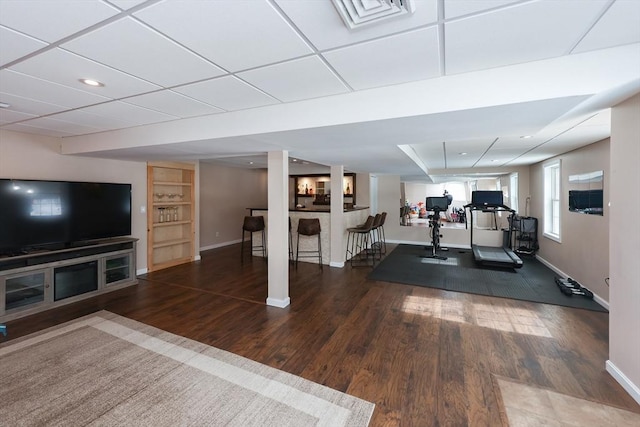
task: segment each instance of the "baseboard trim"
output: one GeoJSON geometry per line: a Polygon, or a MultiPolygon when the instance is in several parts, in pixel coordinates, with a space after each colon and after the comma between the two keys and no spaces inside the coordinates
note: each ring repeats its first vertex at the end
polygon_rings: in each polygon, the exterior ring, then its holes
{"type": "Polygon", "coordinates": [[[284,308],[290,305],[290,299],[288,296],[285,300],[268,297],[266,301],[267,305],[276,307],[280,308],[284,308]]]}
{"type": "MultiPolygon", "coordinates": [[[[420,246],[429,246],[431,242],[419,241],[397,240],[393,240],[387,239],[387,243],[400,244],[406,244],[420,246]]],[[[470,246],[468,245],[452,244],[442,243],[441,246],[446,248],[465,249],[470,249],[470,246]]]]}
{"type": "Polygon", "coordinates": [[[201,253],[203,251],[214,249],[240,243],[243,241],[241,239],[237,239],[237,240],[230,241],[206,246],[200,248],[201,253]]]}
{"type": "Polygon", "coordinates": [[[606,360],[605,367],[607,371],[627,392],[639,405],[640,403],[640,388],[636,385],[619,369],[615,365],[611,360],[606,360]]]}
{"type": "Polygon", "coordinates": [[[345,264],[344,262],[339,262],[331,261],[329,264],[330,268],[331,267],[343,268],[345,264]]]}
{"type": "Polygon", "coordinates": [[[147,273],[148,271],[148,269],[147,268],[143,268],[141,269],[137,269],[136,271],[136,275],[143,275],[147,273]]]}
{"type": "MultiPolygon", "coordinates": [[[[565,279],[570,276],[540,256],[536,254],[536,259],[560,276],[565,279]]],[[[604,299],[595,293],[594,294],[594,301],[596,302],[604,308],[609,310],[609,302],[604,299]]]]}

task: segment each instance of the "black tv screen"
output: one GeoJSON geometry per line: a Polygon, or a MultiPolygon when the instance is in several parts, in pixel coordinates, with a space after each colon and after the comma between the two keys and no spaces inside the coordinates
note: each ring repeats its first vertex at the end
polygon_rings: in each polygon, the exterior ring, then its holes
{"type": "Polygon", "coordinates": [[[131,184],[81,182],[24,180],[0,179],[0,252],[6,253],[71,246],[80,242],[122,236],[131,235],[131,184]]]}
{"type": "Polygon", "coordinates": [[[603,190],[599,189],[592,190],[569,190],[569,211],[597,215],[602,215],[604,203],[603,200],[603,190]]]}

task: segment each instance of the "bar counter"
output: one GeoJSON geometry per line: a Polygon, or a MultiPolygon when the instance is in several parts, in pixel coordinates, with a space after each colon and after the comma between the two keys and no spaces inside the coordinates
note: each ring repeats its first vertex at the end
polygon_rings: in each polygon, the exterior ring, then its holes
{"type": "MultiPolygon", "coordinates": [[[[298,222],[300,218],[319,218],[321,229],[322,263],[329,265],[331,257],[331,225],[329,208],[327,205],[326,209],[308,208],[289,209],[289,216],[291,220],[294,259],[295,258],[297,241],[298,237],[297,230],[298,222]]],[[[343,239],[341,251],[341,258],[345,262],[345,251],[348,232],[347,229],[364,223],[369,215],[369,207],[364,207],[358,206],[351,208],[345,208],[342,213],[343,215],[343,239]]],[[[317,245],[317,237],[300,236],[300,250],[315,250],[317,245]]],[[[265,224],[268,224],[268,210],[265,208],[246,208],[250,210],[252,216],[264,216],[265,220],[265,224]]],[[[253,236],[254,244],[261,244],[261,236],[257,233],[253,236]]],[[[317,259],[313,258],[301,258],[300,262],[306,262],[317,263],[317,259]]],[[[266,231],[268,234],[268,225],[266,231]]],[[[254,255],[258,255],[257,251],[254,255]]]]}

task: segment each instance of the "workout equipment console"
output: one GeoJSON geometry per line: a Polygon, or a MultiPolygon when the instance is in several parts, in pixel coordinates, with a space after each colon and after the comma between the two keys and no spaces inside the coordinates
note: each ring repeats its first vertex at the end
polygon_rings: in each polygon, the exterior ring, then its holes
{"type": "Polygon", "coordinates": [[[423,257],[444,260],[448,258],[437,254],[438,249],[446,250],[444,248],[440,248],[440,237],[442,237],[439,230],[440,226],[440,212],[446,211],[450,202],[447,196],[441,197],[426,197],[426,211],[431,211],[434,213],[428,216],[431,240],[431,254],[423,257]]]}
{"type": "MultiPolygon", "coordinates": [[[[495,222],[497,223],[495,216],[497,212],[505,211],[515,215],[515,210],[503,204],[503,193],[500,191],[472,191],[472,202],[463,207],[469,210],[471,245],[475,261],[482,265],[499,267],[522,268],[523,262],[519,256],[509,248],[506,244],[501,247],[481,246],[473,243],[473,211],[479,211],[489,213],[493,213],[495,222]]],[[[509,227],[506,243],[511,241],[511,227],[509,227]]]]}

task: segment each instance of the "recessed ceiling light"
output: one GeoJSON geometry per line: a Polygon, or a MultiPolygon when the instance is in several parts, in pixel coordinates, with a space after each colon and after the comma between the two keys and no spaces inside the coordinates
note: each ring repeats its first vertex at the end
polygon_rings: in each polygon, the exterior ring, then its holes
{"type": "Polygon", "coordinates": [[[2,102],[0,102],[0,108],[9,108],[10,106],[10,104],[2,102]]]}
{"type": "Polygon", "coordinates": [[[496,159],[492,159],[491,162],[498,162],[498,160],[496,159]]]}
{"type": "Polygon", "coordinates": [[[297,162],[297,159],[293,158],[292,161],[293,162],[297,162]]]}
{"type": "Polygon", "coordinates": [[[469,154],[466,152],[461,152],[458,154],[463,156],[469,154]]]}
{"type": "Polygon", "coordinates": [[[105,86],[104,83],[100,82],[96,80],[90,79],[80,79],[79,81],[84,84],[95,87],[103,87],[105,86]]]}
{"type": "Polygon", "coordinates": [[[250,164],[248,165],[252,165],[255,163],[252,161],[247,162],[250,164]]]}
{"type": "Polygon", "coordinates": [[[526,139],[532,138],[532,135],[523,135],[525,136],[522,136],[519,138],[526,139]]]}

